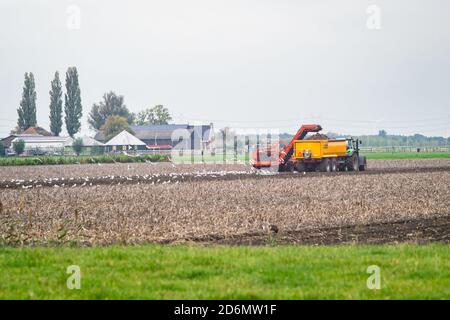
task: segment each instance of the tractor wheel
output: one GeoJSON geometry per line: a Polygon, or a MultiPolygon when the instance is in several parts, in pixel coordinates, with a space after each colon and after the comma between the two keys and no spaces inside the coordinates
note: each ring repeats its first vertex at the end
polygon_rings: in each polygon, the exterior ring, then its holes
{"type": "Polygon", "coordinates": [[[366,161],[366,157],[364,156],[360,156],[359,159],[359,170],[361,171],[365,171],[366,169],[367,164],[366,161]]]}
{"type": "Polygon", "coordinates": [[[348,171],[358,171],[359,169],[359,164],[358,157],[354,155],[353,155],[348,159],[347,163],[347,167],[348,171]]]}
{"type": "Polygon", "coordinates": [[[338,168],[336,159],[331,159],[331,171],[334,172],[338,171],[338,168]]]}
{"type": "Polygon", "coordinates": [[[297,161],[294,166],[295,170],[299,172],[305,172],[306,170],[306,168],[303,162],[301,161],[297,161]]]}
{"type": "Polygon", "coordinates": [[[346,171],[353,171],[353,167],[352,160],[354,158],[350,157],[352,158],[347,159],[346,164],[346,168],[345,166],[346,171]]]}
{"type": "Polygon", "coordinates": [[[320,165],[319,170],[323,172],[330,172],[331,170],[331,163],[330,159],[326,158],[324,159],[323,159],[320,165]]]}
{"type": "Polygon", "coordinates": [[[286,162],[284,166],[280,166],[280,170],[282,167],[282,171],[285,172],[293,172],[294,170],[294,166],[292,162],[291,161],[287,161],[289,162],[286,162]]]}
{"type": "Polygon", "coordinates": [[[359,160],[357,156],[353,156],[352,162],[353,166],[353,171],[358,171],[359,169],[359,160]]]}

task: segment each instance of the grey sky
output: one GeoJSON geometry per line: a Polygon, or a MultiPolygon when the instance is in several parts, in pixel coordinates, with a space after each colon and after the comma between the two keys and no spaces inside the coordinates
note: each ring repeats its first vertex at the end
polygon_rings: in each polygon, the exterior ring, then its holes
{"type": "Polygon", "coordinates": [[[382,128],[391,133],[409,134],[418,132],[428,135],[449,135],[450,125],[450,2],[445,0],[372,1],[358,0],[336,1],[240,0],[140,1],[134,0],[122,1],[0,0],[0,137],[5,135],[15,126],[25,71],[32,71],[36,77],[38,123],[47,128],[50,81],[57,69],[63,77],[68,66],[77,66],[79,73],[84,112],[83,132],[88,132],[87,115],[93,103],[100,100],[104,92],[111,90],[123,95],[130,110],[135,112],[156,104],[163,104],[171,109],[176,122],[213,121],[218,128],[227,125],[243,128],[271,127],[290,132],[303,122],[320,122],[325,130],[356,134],[373,133],[382,128]],[[368,6],[375,4],[381,9],[381,29],[369,30],[366,25],[368,6]],[[69,5],[77,5],[81,10],[80,30],[72,30],[67,27],[69,5]]]}

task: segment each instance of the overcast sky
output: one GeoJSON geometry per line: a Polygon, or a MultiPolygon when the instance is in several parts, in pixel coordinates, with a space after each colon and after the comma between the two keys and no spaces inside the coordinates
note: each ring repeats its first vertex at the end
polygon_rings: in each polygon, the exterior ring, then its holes
{"type": "Polygon", "coordinates": [[[450,136],[450,1],[446,0],[346,0],[312,1],[291,0],[159,0],[96,1],[26,0],[0,0],[0,136],[6,135],[15,125],[25,72],[33,71],[36,81],[38,124],[48,128],[49,83],[58,69],[63,79],[68,66],[76,66],[79,72],[83,109],[83,133],[88,132],[87,115],[93,103],[99,101],[105,92],[111,90],[125,96],[126,105],[134,112],[158,104],[168,106],[176,122],[214,122],[216,128],[228,125],[240,128],[277,128],[282,132],[295,130],[301,122],[319,122],[325,130],[351,134],[372,133],[384,128],[390,133],[410,134],[417,133],[450,136]],[[78,29],[77,8],[81,11],[78,29]]]}

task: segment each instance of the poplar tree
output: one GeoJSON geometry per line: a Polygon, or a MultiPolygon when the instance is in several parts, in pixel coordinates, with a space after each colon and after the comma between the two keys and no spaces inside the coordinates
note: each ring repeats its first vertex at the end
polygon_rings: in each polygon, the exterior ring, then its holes
{"type": "Polygon", "coordinates": [[[72,137],[78,132],[80,131],[81,125],[82,109],[80,89],[79,84],[78,77],[78,73],[76,67],[69,67],[66,73],[66,81],[65,85],[66,89],[65,100],[65,119],[66,127],[68,134],[72,137]]]}
{"type": "Polygon", "coordinates": [[[49,117],[50,121],[50,130],[53,135],[57,136],[61,133],[63,124],[62,117],[62,103],[63,105],[62,96],[62,88],[61,83],[59,78],[59,74],[56,70],[54,78],[51,82],[51,90],[49,91],[50,97],[50,113],[49,117]]]}
{"type": "Polygon", "coordinates": [[[36,96],[34,75],[30,72],[31,73],[25,73],[24,87],[23,88],[22,98],[20,102],[20,106],[17,110],[18,114],[18,127],[22,132],[30,127],[36,126],[36,96]]]}

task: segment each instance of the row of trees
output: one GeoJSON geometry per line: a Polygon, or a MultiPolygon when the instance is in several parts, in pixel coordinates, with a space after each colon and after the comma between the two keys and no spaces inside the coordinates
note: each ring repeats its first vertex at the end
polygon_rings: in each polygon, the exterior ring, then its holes
{"type": "Polygon", "coordinates": [[[117,95],[111,91],[103,95],[103,100],[93,105],[90,114],[89,112],[88,122],[91,128],[102,132],[107,140],[124,130],[134,134],[134,133],[130,126],[134,124],[139,125],[164,124],[168,124],[172,119],[168,109],[162,105],[157,105],[152,108],[148,108],[136,114],[129,111],[124,102],[124,97],[121,95],[117,95]]]}
{"type": "MultiPolygon", "coordinates": [[[[450,145],[450,137],[432,136],[425,136],[421,134],[406,135],[392,134],[383,129],[378,131],[378,134],[368,135],[359,135],[352,136],[363,141],[363,147],[441,147],[450,145]]],[[[352,135],[328,132],[325,135],[332,139],[339,138],[346,138],[352,135]]],[[[279,139],[285,141],[290,141],[294,135],[288,133],[281,133],[279,139]]]]}
{"type": "MultiPolygon", "coordinates": [[[[80,87],[79,88],[78,73],[76,67],[69,67],[66,73],[65,85],[66,91],[64,95],[64,106],[66,130],[72,138],[80,130],[81,126],[82,109],[80,87]]],[[[36,112],[36,98],[35,81],[33,73],[25,73],[24,85],[20,105],[17,111],[18,117],[17,127],[15,131],[22,132],[37,125],[36,112]]],[[[61,133],[63,124],[62,116],[63,114],[63,94],[61,82],[59,78],[59,72],[56,70],[54,78],[51,82],[50,99],[50,130],[53,135],[57,136],[61,133]]]]}
{"type": "MultiPolygon", "coordinates": [[[[172,119],[168,109],[161,105],[157,105],[152,108],[148,108],[136,114],[129,111],[124,102],[124,96],[116,94],[112,91],[103,94],[103,100],[98,103],[94,103],[88,117],[88,123],[92,129],[103,132],[107,138],[123,130],[127,130],[132,133],[130,125],[168,124],[172,119]]],[[[65,123],[68,134],[72,137],[81,130],[82,111],[81,96],[78,78],[78,73],[76,67],[69,67],[66,73],[64,101],[65,123]]],[[[22,132],[37,125],[36,114],[36,95],[34,74],[30,72],[25,74],[24,84],[20,106],[17,111],[18,113],[18,120],[15,132],[22,132]]],[[[63,91],[58,71],[56,71],[54,78],[51,82],[49,114],[50,124],[50,130],[53,135],[57,136],[61,133],[63,124],[63,91]]]]}
{"type": "Polygon", "coordinates": [[[88,122],[91,128],[97,130],[101,130],[102,126],[106,123],[109,117],[114,116],[125,118],[129,124],[143,125],[156,124],[166,124],[173,119],[172,118],[167,108],[162,105],[157,105],[152,108],[148,108],[136,114],[129,111],[124,102],[124,98],[122,95],[118,95],[112,91],[111,91],[103,95],[103,100],[93,105],[90,113],[89,114],[88,122]]]}

